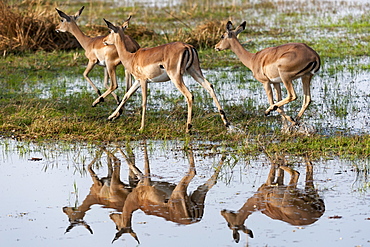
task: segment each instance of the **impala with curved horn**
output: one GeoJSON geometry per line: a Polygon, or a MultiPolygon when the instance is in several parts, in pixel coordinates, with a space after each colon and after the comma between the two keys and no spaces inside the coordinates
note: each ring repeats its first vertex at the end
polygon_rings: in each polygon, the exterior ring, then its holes
{"type": "MultiPolygon", "coordinates": [[[[118,87],[116,75],[116,67],[121,63],[115,46],[107,46],[102,43],[105,36],[91,37],[85,35],[80,29],[76,23],[84,8],[84,6],[74,15],[68,15],[58,9],[56,9],[62,20],[55,30],[58,32],[69,32],[76,37],[76,38],[85,51],[85,55],[89,61],[83,75],[99,96],[93,103],[92,106],[94,106],[100,102],[104,101],[104,98],[110,94],[113,96],[118,104],[120,103],[117,95],[113,91],[118,87]],[[104,67],[104,84],[107,90],[102,95],[100,91],[91,80],[88,75],[95,65],[99,65],[104,67]],[[109,77],[111,80],[110,86],[108,86],[108,81],[109,77]]],[[[129,51],[134,52],[140,48],[139,44],[133,39],[130,36],[126,35],[124,41],[129,51]]],[[[126,90],[130,89],[132,82],[132,75],[125,70],[126,90]]]]}
{"type": "Polygon", "coordinates": [[[295,170],[285,164],[284,159],[280,159],[272,162],[269,174],[265,183],[261,185],[257,192],[250,198],[246,202],[237,212],[226,210],[221,210],[221,215],[224,217],[233,233],[233,237],[236,242],[239,242],[240,236],[239,231],[246,233],[253,238],[253,232],[245,226],[245,220],[254,212],[259,211],[273,219],[280,220],[296,226],[309,225],[317,221],[323,214],[325,210],[325,206],[324,202],[320,197],[314,187],[313,180],[313,166],[311,162],[306,159],[306,168],[305,189],[298,189],[297,184],[300,174],[295,170]],[[288,185],[284,185],[284,171],[290,175],[290,180],[288,185]],[[278,175],[275,174],[278,169],[278,175]]]}
{"type": "Polygon", "coordinates": [[[165,82],[171,80],[179,91],[185,96],[188,107],[188,112],[186,128],[187,133],[191,127],[193,96],[184,84],[183,77],[186,72],[192,76],[203,88],[205,88],[212,97],[217,107],[223,121],[226,127],[230,125],[223,110],[220,105],[215,93],[212,85],[205,79],[201,70],[197,51],[193,46],[180,42],[175,42],[166,44],[152,48],[142,48],[133,53],[130,52],[125,42],[126,36],[124,32],[128,25],[131,15],[122,26],[116,26],[104,19],[111,32],[108,36],[103,39],[104,43],[108,45],[115,44],[121,61],[124,66],[137,80],[125,95],[117,109],[110,115],[108,119],[114,119],[120,116],[120,110],[135,91],[141,86],[142,94],[142,117],[140,131],[144,129],[145,118],[147,98],[147,84],[151,82],[165,82]]]}
{"type": "Polygon", "coordinates": [[[88,194],[82,203],[82,204],[77,207],[63,207],[63,211],[68,217],[70,224],[66,230],[66,234],[68,232],[76,226],[83,225],[92,234],[93,232],[90,226],[85,222],[84,218],[87,211],[91,209],[92,206],[97,204],[105,207],[114,209],[118,211],[121,211],[129,192],[130,194],[138,179],[133,172],[129,172],[129,184],[124,184],[120,179],[120,171],[121,162],[113,153],[103,148],[101,149],[107,154],[108,174],[106,177],[99,178],[93,170],[93,165],[101,158],[102,152],[98,152],[93,160],[88,166],[88,170],[92,179],[93,183],[88,194]]]}
{"type": "Polygon", "coordinates": [[[187,193],[187,189],[190,183],[196,174],[194,158],[192,150],[188,150],[189,167],[188,171],[177,185],[166,182],[152,181],[150,171],[148,156],[146,146],[144,146],[144,166],[145,172],[143,175],[133,163],[128,161],[129,167],[140,180],[137,185],[128,196],[122,210],[122,214],[111,214],[111,218],[115,223],[118,231],[115,236],[113,242],[121,237],[125,233],[130,233],[138,243],[140,243],[137,235],[132,228],[132,217],[134,212],[139,209],[149,215],[154,215],[179,224],[192,224],[198,222],[202,219],[204,212],[204,201],[209,190],[215,185],[225,157],[223,156],[214,173],[204,184],[199,186],[195,191],[190,194],[187,193]]]}
{"type": "Polygon", "coordinates": [[[284,124],[288,121],[294,125],[298,124],[299,120],[307,108],[311,101],[310,84],[312,77],[320,68],[320,57],[314,50],[305,44],[301,43],[290,43],[274,47],[270,47],[262,50],[256,53],[252,53],[244,49],[237,38],[237,35],[245,29],[246,25],[245,21],[234,30],[232,30],[232,23],[229,21],[226,26],[226,31],[222,37],[220,42],[214,47],[218,51],[229,49],[233,51],[244,65],[252,71],[255,78],[263,84],[270,106],[265,112],[266,116],[272,111],[277,110],[282,116],[284,124]],[[293,85],[293,80],[298,79],[300,77],[302,81],[304,98],[302,107],[295,120],[291,117],[285,114],[282,106],[294,100],[297,98],[293,85]],[[287,90],[287,97],[282,100],[281,88],[280,83],[283,83],[287,90]],[[271,84],[273,84],[278,102],[274,102],[271,84]]]}

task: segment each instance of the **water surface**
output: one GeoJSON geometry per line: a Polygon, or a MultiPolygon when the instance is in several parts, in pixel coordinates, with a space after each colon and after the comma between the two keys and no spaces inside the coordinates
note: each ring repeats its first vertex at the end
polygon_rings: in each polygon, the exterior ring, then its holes
{"type": "MultiPolygon", "coordinates": [[[[257,157],[244,157],[212,145],[192,149],[197,173],[189,185],[188,193],[193,192],[213,175],[217,166],[222,165],[216,183],[205,196],[203,217],[190,224],[184,225],[153,215],[146,214],[139,209],[133,213],[132,228],[143,246],[245,246],[248,240],[249,246],[324,246],[328,245],[343,246],[367,246],[370,242],[368,231],[370,214],[369,173],[369,160],[346,161],[338,158],[311,160],[307,157],[293,157],[286,154],[273,161],[263,154],[257,157]],[[318,211],[312,217],[304,216],[298,226],[291,220],[274,219],[266,210],[263,214],[259,209],[251,214],[245,222],[246,226],[253,231],[254,237],[247,240],[246,234],[240,232],[240,243],[235,243],[225,220],[220,214],[223,209],[238,211],[251,197],[257,196],[267,179],[272,165],[277,159],[300,173],[298,184],[299,192],[303,192],[305,185],[306,163],[310,161],[313,167],[314,189],[310,195],[317,202],[321,199],[324,207],[315,207],[318,211]]],[[[105,177],[108,173],[108,154],[99,147],[80,144],[69,145],[62,143],[43,145],[35,145],[2,138],[0,142],[0,171],[3,175],[0,184],[1,188],[0,241],[1,246],[59,246],[80,245],[109,246],[116,233],[115,224],[110,218],[111,213],[120,213],[121,209],[108,208],[98,204],[91,206],[79,223],[66,233],[70,223],[66,214],[62,211],[63,207],[76,207],[81,205],[90,192],[93,183],[88,168],[90,163],[97,177],[105,177]],[[42,158],[37,162],[35,158],[42,158]]],[[[153,180],[177,184],[186,174],[189,168],[189,153],[184,151],[184,143],[172,142],[148,141],[146,146],[140,143],[130,143],[137,167],[144,172],[145,150],[146,148],[153,180]]],[[[128,185],[128,159],[114,147],[104,147],[114,155],[116,167],[120,163],[120,180],[128,185]]],[[[122,246],[136,246],[136,241],[130,234],[125,234],[112,244],[122,246]]],[[[128,143],[118,146],[126,156],[128,143]]],[[[284,184],[289,184],[289,176],[285,173],[284,184]]],[[[304,198],[308,203],[311,199],[301,196],[294,199],[304,198]]],[[[295,211],[297,215],[303,212],[295,211]]]]}

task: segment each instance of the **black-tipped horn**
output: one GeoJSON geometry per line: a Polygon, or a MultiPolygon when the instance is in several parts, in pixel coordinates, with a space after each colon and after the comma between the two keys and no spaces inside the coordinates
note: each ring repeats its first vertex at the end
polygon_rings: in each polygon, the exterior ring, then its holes
{"type": "Polygon", "coordinates": [[[118,32],[118,27],[115,26],[110,22],[104,18],[103,19],[107,25],[107,27],[116,33],[118,32]]]}
{"type": "Polygon", "coordinates": [[[65,19],[69,22],[71,20],[70,16],[69,16],[60,10],[56,8],[55,8],[59,15],[61,17],[65,19]]]}

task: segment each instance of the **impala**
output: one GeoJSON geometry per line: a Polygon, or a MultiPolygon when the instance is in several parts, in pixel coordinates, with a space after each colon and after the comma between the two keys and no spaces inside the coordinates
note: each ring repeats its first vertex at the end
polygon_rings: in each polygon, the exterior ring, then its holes
{"type": "Polygon", "coordinates": [[[191,45],[180,42],[175,42],[166,44],[152,48],[141,48],[134,53],[130,52],[125,42],[126,36],[124,32],[128,25],[131,15],[121,27],[116,26],[104,19],[111,32],[108,36],[104,38],[104,43],[108,45],[115,44],[121,61],[124,66],[137,80],[124,96],[120,104],[114,112],[110,115],[108,119],[116,119],[120,114],[120,110],[133,93],[141,86],[142,94],[142,117],[140,131],[144,130],[144,126],[147,98],[147,84],[150,82],[165,82],[171,80],[179,91],[185,96],[188,107],[188,112],[186,128],[187,133],[191,127],[193,96],[184,84],[183,77],[186,72],[191,75],[194,79],[206,89],[212,97],[217,107],[225,126],[229,128],[229,123],[224,112],[219,103],[212,85],[205,79],[200,68],[198,55],[196,49],[191,45]]]}
{"type": "Polygon", "coordinates": [[[164,182],[152,181],[150,171],[149,162],[146,147],[144,145],[144,175],[140,172],[133,162],[128,162],[130,168],[134,173],[140,179],[137,185],[128,196],[122,210],[122,214],[115,213],[111,214],[111,218],[115,223],[118,231],[115,236],[113,242],[125,233],[129,233],[140,243],[138,238],[132,227],[132,216],[135,211],[139,209],[149,215],[154,215],[179,224],[192,224],[200,221],[204,213],[204,201],[209,190],[216,184],[218,175],[221,169],[225,157],[223,156],[214,173],[204,184],[200,186],[191,194],[186,193],[189,184],[196,174],[194,158],[191,150],[188,151],[189,167],[188,171],[177,185],[172,183],[164,182]]]}
{"type": "MultiPolygon", "coordinates": [[[[56,9],[62,20],[55,30],[58,32],[69,32],[76,37],[76,38],[85,51],[85,55],[89,61],[83,75],[84,77],[94,89],[99,96],[92,104],[93,106],[105,100],[103,99],[111,93],[119,105],[120,102],[118,97],[113,91],[118,87],[116,75],[116,67],[121,63],[115,46],[107,46],[102,43],[105,36],[100,36],[92,38],[84,34],[77,25],[76,22],[84,9],[84,5],[75,15],[68,15],[58,9],[56,9]],[[88,75],[95,65],[99,65],[104,67],[104,84],[107,90],[102,94],[88,76],[88,75]],[[108,86],[108,76],[111,80],[110,86],[108,86]]],[[[140,48],[137,42],[129,36],[125,36],[124,42],[125,42],[129,51],[134,52],[140,48]]],[[[125,71],[125,77],[127,90],[131,87],[132,81],[131,75],[125,71]]]]}
{"type": "Polygon", "coordinates": [[[276,110],[282,115],[284,125],[289,121],[294,125],[298,124],[299,120],[307,108],[311,101],[310,84],[312,77],[320,68],[320,57],[314,50],[305,44],[301,43],[290,43],[275,47],[266,48],[256,53],[252,53],[244,49],[238,40],[237,35],[245,29],[246,25],[245,20],[234,32],[232,29],[232,23],[229,21],[226,26],[226,31],[218,44],[214,47],[218,51],[230,49],[234,52],[244,65],[252,71],[255,78],[263,84],[270,106],[265,112],[265,115],[269,115],[270,112],[276,110]],[[294,100],[297,98],[292,82],[299,77],[302,81],[304,98],[302,107],[295,120],[291,117],[285,114],[282,106],[294,100]],[[287,97],[282,100],[281,88],[280,83],[283,83],[287,90],[287,97]],[[274,102],[271,84],[273,84],[278,102],[274,102]]]}
{"type": "Polygon", "coordinates": [[[270,171],[266,183],[262,184],[256,193],[250,198],[246,202],[237,212],[222,209],[221,214],[226,220],[230,229],[233,231],[233,237],[236,242],[239,242],[240,236],[238,231],[242,231],[253,238],[253,233],[244,224],[246,219],[255,211],[259,211],[271,218],[283,221],[293,225],[307,225],[312,224],[318,220],[323,214],[325,210],[325,204],[318,194],[314,187],[313,180],[313,166],[311,162],[306,159],[306,170],[305,189],[298,189],[297,184],[300,174],[295,170],[279,162],[272,162],[270,171]],[[290,180],[288,185],[284,185],[284,171],[290,175],[290,180]],[[278,176],[276,176],[276,169],[278,169],[278,176]]]}
{"type": "Polygon", "coordinates": [[[110,152],[103,148],[103,151],[107,154],[108,164],[108,177],[99,178],[94,171],[92,167],[101,156],[101,152],[97,154],[93,160],[87,167],[93,182],[89,193],[82,203],[82,204],[77,207],[63,207],[63,212],[68,215],[70,223],[69,227],[65,230],[68,232],[77,225],[82,225],[86,227],[92,235],[93,233],[89,225],[84,221],[84,217],[87,211],[91,209],[91,206],[98,204],[107,208],[111,208],[116,210],[121,211],[127,197],[132,190],[132,185],[135,183],[136,177],[131,171],[129,177],[130,185],[123,183],[120,179],[120,170],[121,162],[110,152]]]}

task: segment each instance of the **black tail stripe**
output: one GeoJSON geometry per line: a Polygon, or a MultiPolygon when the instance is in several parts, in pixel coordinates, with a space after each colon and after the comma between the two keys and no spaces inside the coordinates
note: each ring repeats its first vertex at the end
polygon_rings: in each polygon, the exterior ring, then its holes
{"type": "Polygon", "coordinates": [[[306,70],[311,71],[308,69],[312,68],[311,69],[315,68],[315,67],[317,63],[316,61],[312,61],[314,62],[310,62],[305,68],[301,70],[297,73],[295,74],[298,75],[304,72],[304,71],[308,71],[306,70]]]}

